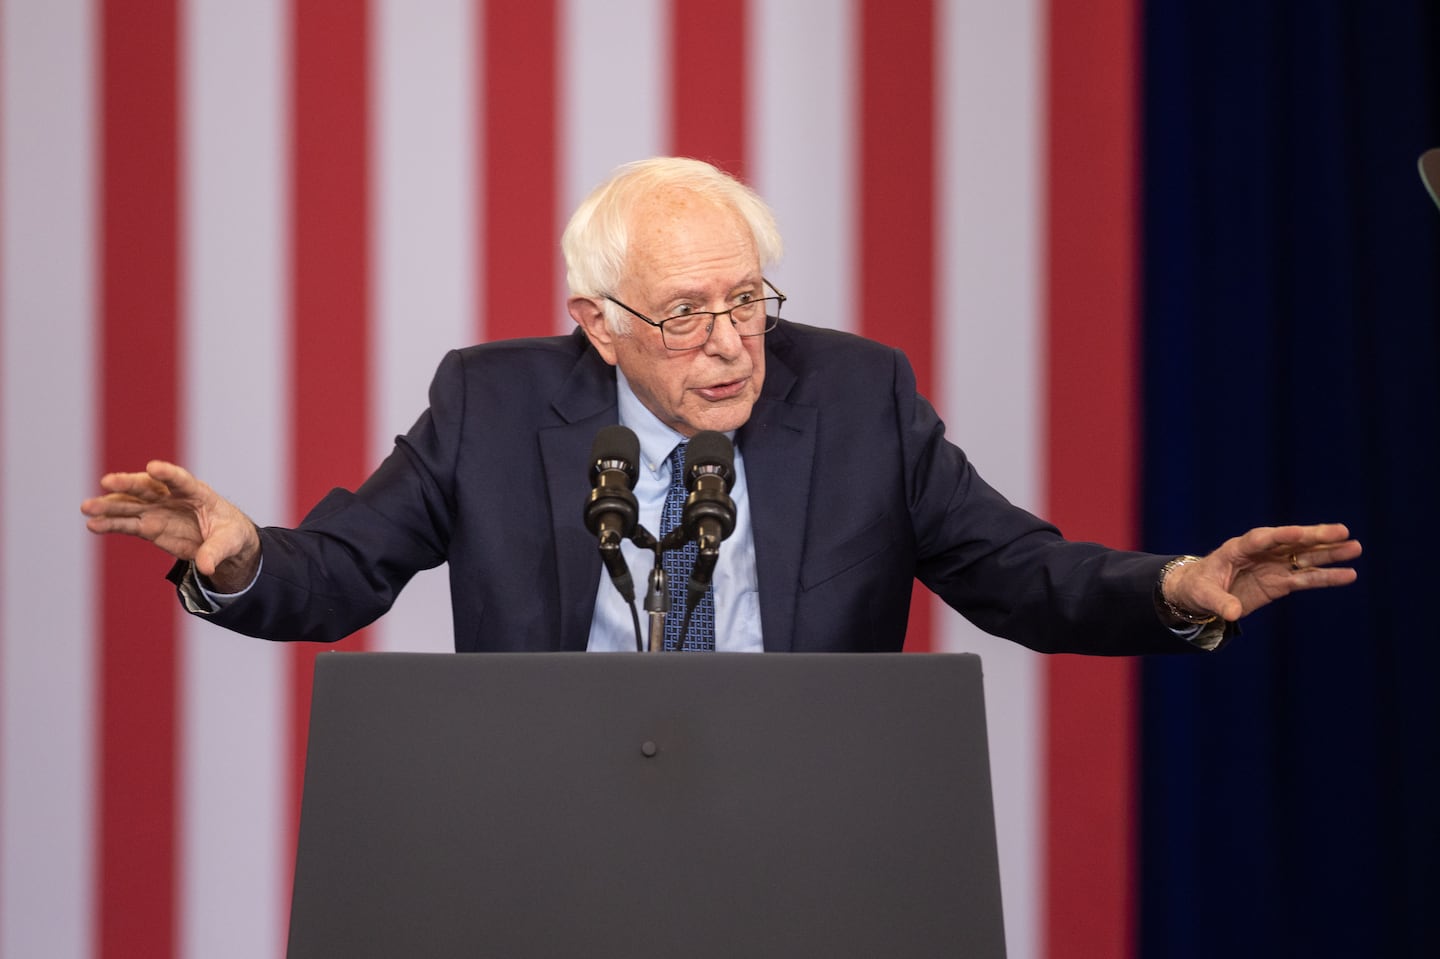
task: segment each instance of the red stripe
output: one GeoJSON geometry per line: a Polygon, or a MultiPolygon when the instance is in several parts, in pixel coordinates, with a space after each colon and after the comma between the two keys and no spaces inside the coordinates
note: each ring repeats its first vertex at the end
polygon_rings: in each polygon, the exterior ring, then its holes
{"type": "MultiPolygon", "coordinates": [[[[902,349],[914,367],[922,393],[933,395],[935,240],[935,66],[934,35],[936,19],[933,0],[862,0],[860,25],[860,112],[857,151],[860,175],[859,220],[857,231],[860,333],[902,349]]],[[[932,648],[933,597],[916,584],[906,642],[907,650],[924,651],[932,648]]]]}
{"type": "Polygon", "coordinates": [[[485,2],[482,32],[483,66],[478,102],[485,106],[481,181],[482,265],[485,293],[479,336],[484,339],[550,334],[558,319],[547,310],[558,282],[556,170],[557,25],[555,0],[530,0],[524,3],[494,2],[485,2]]]}
{"type": "MultiPolygon", "coordinates": [[[[100,5],[101,77],[101,272],[99,459],[109,469],[137,470],[151,457],[175,457],[177,441],[178,331],[177,47],[178,15],[174,1],[106,0],[100,5]]],[[[157,581],[166,565],[147,543],[109,536],[101,541],[100,632],[98,942],[101,956],[170,956],[175,950],[176,697],[176,610],[173,597],[157,581]]]]}
{"type": "MultiPolygon", "coordinates": [[[[370,304],[368,294],[370,208],[369,203],[368,6],[345,0],[293,0],[292,137],[291,391],[293,395],[291,521],[296,521],[333,486],[356,487],[371,467],[368,453],[370,304]]],[[[315,647],[296,647],[291,669],[292,735],[291,778],[292,814],[298,814],[303,778],[315,647]]],[[[343,644],[348,649],[364,648],[363,632],[343,644]]],[[[290,824],[288,848],[293,850],[298,816],[290,824]]]]}
{"type": "MultiPolygon", "coordinates": [[[[1138,385],[1137,380],[1138,57],[1136,0],[1105,0],[1095,3],[1053,1],[1050,10],[1049,38],[1048,369],[1048,513],[1070,536],[1130,548],[1137,540],[1138,385]]],[[[1048,661],[1047,956],[1124,958],[1135,953],[1135,666],[1133,661],[1062,657],[1048,661]]]]}
{"type": "Polygon", "coordinates": [[[671,0],[669,62],[672,95],[670,123],[674,154],[707,160],[738,177],[745,178],[748,153],[746,130],[747,29],[745,0],[671,0]]]}

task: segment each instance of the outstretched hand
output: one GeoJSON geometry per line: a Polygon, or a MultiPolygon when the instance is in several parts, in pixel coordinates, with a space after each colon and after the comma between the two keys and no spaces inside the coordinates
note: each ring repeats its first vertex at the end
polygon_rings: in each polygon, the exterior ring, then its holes
{"type": "Polygon", "coordinates": [[[1357,559],[1363,549],[1342,523],[1304,526],[1261,527],[1229,540],[1199,562],[1178,566],[1164,580],[1165,599],[1182,609],[1215,614],[1232,623],[1275,600],[1296,591],[1345,585],[1355,581],[1356,570],[1332,565],[1357,559]]]}
{"type": "Polygon", "coordinates": [[[158,460],[149,462],[144,473],[108,473],[99,480],[105,495],[85,500],[80,506],[88,529],[96,534],[117,533],[139,537],[151,542],[179,560],[195,562],[195,569],[223,593],[241,590],[254,578],[259,563],[260,543],[255,525],[244,513],[182,467],[158,460]]]}

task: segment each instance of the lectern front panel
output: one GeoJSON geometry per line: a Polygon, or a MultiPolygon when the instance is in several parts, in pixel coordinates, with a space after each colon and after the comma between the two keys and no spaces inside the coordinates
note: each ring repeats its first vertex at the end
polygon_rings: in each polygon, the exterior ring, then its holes
{"type": "Polygon", "coordinates": [[[967,655],[513,654],[332,654],[318,658],[293,903],[291,957],[497,956],[650,956],[1003,957],[1004,944],[979,658],[967,655]]]}

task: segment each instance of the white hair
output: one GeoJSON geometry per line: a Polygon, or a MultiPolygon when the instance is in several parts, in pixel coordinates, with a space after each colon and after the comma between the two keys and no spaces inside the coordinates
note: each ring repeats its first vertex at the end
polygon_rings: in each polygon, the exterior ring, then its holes
{"type": "Polygon", "coordinates": [[[567,267],[567,281],[571,295],[591,298],[601,304],[611,331],[622,336],[630,331],[630,315],[603,298],[614,293],[625,269],[633,214],[643,200],[663,190],[681,190],[725,205],[734,210],[748,226],[754,240],[762,270],[780,260],[782,243],[774,215],[765,202],[748,186],[707,162],[688,158],[658,157],[621,165],[576,208],[562,236],[562,248],[567,267]]]}

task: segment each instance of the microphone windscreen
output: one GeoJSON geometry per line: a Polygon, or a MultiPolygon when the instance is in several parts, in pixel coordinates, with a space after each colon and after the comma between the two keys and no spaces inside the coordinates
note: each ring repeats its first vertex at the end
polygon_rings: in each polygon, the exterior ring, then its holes
{"type": "Polygon", "coordinates": [[[1440,146],[1427,151],[1420,157],[1419,166],[1422,179],[1436,204],[1440,207],[1440,146]]]}
{"type": "Polygon", "coordinates": [[[705,472],[716,473],[722,476],[727,493],[732,487],[735,479],[733,443],[722,433],[711,431],[700,431],[691,438],[686,449],[686,470],[692,487],[695,476],[705,472]]]}
{"type": "Polygon", "coordinates": [[[603,428],[598,432],[592,446],[590,474],[593,482],[605,468],[615,468],[617,463],[624,464],[619,467],[629,478],[632,486],[637,478],[640,455],[639,441],[634,432],[622,425],[611,425],[603,428]]]}

